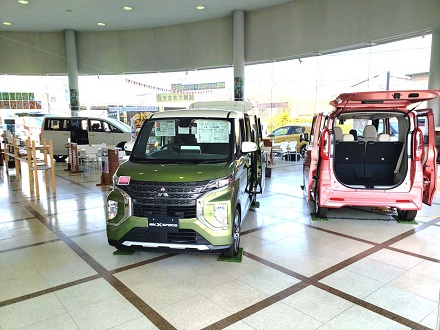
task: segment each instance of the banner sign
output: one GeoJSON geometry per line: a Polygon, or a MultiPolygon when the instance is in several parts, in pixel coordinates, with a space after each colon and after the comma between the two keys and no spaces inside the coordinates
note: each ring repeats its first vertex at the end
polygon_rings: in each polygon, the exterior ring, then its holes
{"type": "Polygon", "coordinates": [[[179,102],[190,101],[194,101],[194,94],[192,93],[186,94],[166,93],[162,93],[160,94],[156,94],[156,98],[157,102],[179,102]]]}
{"type": "Polygon", "coordinates": [[[214,82],[216,83],[211,83],[191,84],[184,84],[186,85],[180,84],[171,84],[171,90],[174,92],[196,91],[200,90],[217,89],[224,89],[225,87],[225,82],[214,82]]]}
{"type": "Polygon", "coordinates": [[[40,101],[36,101],[35,98],[34,93],[20,92],[0,92],[0,109],[41,109],[42,107],[40,101]]]}

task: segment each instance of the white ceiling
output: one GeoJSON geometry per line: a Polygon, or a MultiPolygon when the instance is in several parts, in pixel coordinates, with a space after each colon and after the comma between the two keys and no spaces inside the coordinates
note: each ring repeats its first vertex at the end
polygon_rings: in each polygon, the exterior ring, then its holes
{"type": "Polygon", "coordinates": [[[62,31],[68,29],[84,32],[89,31],[104,31],[125,30],[147,28],[186,23],[230,16],[234,10],[239,9],[250,11],[289,2],[285,0],[28,0],[29,4],[21,4],[16,0],[0,0],[0,31],[49,32],[62,31]],[[130,6],[134,9],[130,11],[122,10],[122,6],[130,6]],[[198,4],[207,7],[203,10],[196,10],[198,4]],[[97,22],[104,22],[106,26],[98,26],[97,22]],[[2,23],[9,22],[13,25],[7,26],[2,23]]]}

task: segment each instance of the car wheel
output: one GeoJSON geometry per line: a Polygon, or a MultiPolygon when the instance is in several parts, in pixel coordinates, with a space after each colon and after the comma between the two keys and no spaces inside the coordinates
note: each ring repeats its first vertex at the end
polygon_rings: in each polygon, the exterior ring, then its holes
{"type": "Polygon", "coordinates": [[[307,149],[306,146],[307,145],[302,145],[304,146],[301,146],[300,150],[300,154],[302,158],[305,158],[307,149]]]}
{"type": "Polygon", "coordinates": [[[53,157],[56,162],[64,162],[67,158],[69,156],[65,155],[54,155],[53,157]]]}
{"type": "Polygon", "coordinates": [[[327,218],[328,210],[328,208],[322,207],[319,206],[319,199],[318,194],[315,190],[314,198],[315,204],[315,213],[316,217],[321,218],[327,218]]]}
{"type": "Polygon", "coordinates": [[[240,242],[240,212],[238,208],[236,208],[235,212],[234,221],[232,229],[232,243],[230,247],[226,250],[222,252],[222,256],[227,258],[231,258],[237,256],[239,248],[240,242]]]}
{"type": "Polygon", "coordinates": [[[397,211],[398,215],[398,218],[403,221],[413,221],[415,218],[417,214],[417,210],[402,210],[398,209],[397,211]]]}

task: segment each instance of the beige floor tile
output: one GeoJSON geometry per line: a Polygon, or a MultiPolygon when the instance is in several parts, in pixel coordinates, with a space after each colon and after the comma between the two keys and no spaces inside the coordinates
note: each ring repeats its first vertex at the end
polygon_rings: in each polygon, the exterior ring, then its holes
{"type": "Polygon", "coordinates": [[[409,270],[424,260],[413,256],[398,252],[386,249],[383,249],[379,251],[372,254],[368,256],[368,258],[374,260],[394,266],[405,270],[409,270]]]}
{"type": "Polygon", "coordinates": [[[26,248],[25,251],[28,256],[50,286],[54,286],[69,282],[90,276],[95,275],[96,271],[92,268],[84,261],[63,242],[54,242],[37,246],[26,248]],[[50,254],[50,258],[46,257],[50,254]]]}
{"type": "Polygon", "coordinates": [[[26,219],[34,217],[32,213],[31,213],[19,203],[14,203],[16,204],[10,204],[9,203],[8,208],[2,208],[1,222],[8,222],[13,220],[22,219],[26,219]]]}
{"type": "Polygon", "coordinates": [[[252,305],[268,297],[268,295],[238,280],[234,280],[228,283],[201,292],[204,296],[209,298],[212,302],[231,313],[236,312],[252,305]]]}
{"type": "Polygon", "coordinates": [[[438,302],[439,300],[440,280],[435,279],[409,271],[407,271],[389,283],[392,286],[419,296],[438,302]]]}
{"type": "Polygon", "coordinates": [[[207,264],[202,266],[196,271],[188,271],[185,273],[179,273],[178,279],[199,293],[214,287],[229,283],[235,279],[236,277],[226,272],[222,269],[222,265],[217,265],[207,264]]]}
{"type": "Polygon", "coordinates": [[[437,305],[437,303],[428,299],[416,295],[400,289],[388,285],[381,288],[364,299],[367,300],[366,301],[392,312],[407,318],[416,322],[420,322],[430,314],[437,305]]]}
{"type": "Polygon", "coordinates": [[[411,272],[412,272],[429,277],[433,279],[438,280],[440,281],[440,263],[438,263],[430,261],[425,260],[418,264],[412,268],[411,267],[411,272]]]}
{"type": "Polygon", "coordinates": [[[146,265],[115,274],[115,276],[148,304],[154,308],[159,308],[180,302],[198,294],[196,290],[179,279],[173,276],[156,265],[146,265]]]}
{"type": "Polygon", "coordinates": [[[55,294],[61,302],[68,312],[70,311],[87,306],[106,299],[119,295],[118,291],[111,286],[108,282],[101,278],[60,290],[55,292],[55,294]]]}
{"type": "Polygon", "coordinates": [[[306,315],[287,305],[282,302],[278,302],[242,320],[255,329],[275,329],[279,330],[286,329],[286,330],[297,329],[306,330],[317,329],[323,324],[312,317],[306,315]]]}
{"type": "Polygon", "coordinates": [[[311,317],[316,319],[322,323],[326,323],[352,306],[354,305],[352,303],[313,286],[309,286],[282,300],[282,302],[311,317]]]}
{"type": "Polygon", "coordinates": [[[50,329],[71,330],[80,329],[68,313],[64,313],[41,321],[36,323],[32,323],[32,324],[18,329],[46,330],[50,329]]]}
{"type": "Polygon", "coordinates": [[[331,241],[326,244],[327,246],[348,252],[354,255],[360,253],[369,249],[374,246],[372,244],[356,241],[356,240],[343,237],[339,237],[334,240],[331,241]]]}
{"type": "Polygon", "coordinates": [[[291,276],[285,274],[271,268],[267,267],[267,268],[252,272],[239,278],[243,282],[259,290],[260,291],[269,295],[272,295],[300,282],[300,281],[291,276]]]}
{"type": "Polygon", "coordinates": [[[343,269],[319,281],[332,287],[356,297],[361,299],[364,298],[384,285],[383,283],[359,274],[343,269]]]}
{"type": "Polygon", "coordinates": [[[226,330],[253,330],[256,329],[252,327],[246,323],[242,321],[239,321],[229,326],[224,328],[226,330]]]}
{"type": "Polygon", "coordinates": [[[361,307],[354,305],[354,306],[345,311],[327,323],[326,325],[330,326],[332,329],[343,330],[362,330],[369,329],[392,330],[399,330],[408,329],[408,327],[402,325],[394,321],[370,311],[361,307]]]}
{"type": "Polygon", "coordinates": [[[139,329],[146,330],[154,330],[158,329],[153,323],[143,316],[142,316],[126,322],[114,327],[110,328],[112,330],[141,330],[139,329]]]}
{"type": "Polygon", "coordinates": [[[56,316],[67,313],[65,309],[53,293],[41,296],[20,302],[0,308],[0,317],[2,330],[11,329],[28,326],[32,328],[30,325],[37,323],[56,316]]]}
{"type": "Polygon", "coordinates": [[[427,317],[420,322],[422,325],[432,329],[436,329],[436,330],[440,328],[440,318],[439,314],[440,310],[440,307],[436,307],[427,317]]]}
{"type": "Polygon", "coordinates": [[[111,270],[130,265],[139,262],[151,259],[161,255],[160,253],[146,252],[136,252],[132,255],[112,255],[116,248],[109,245],[107,240],[106,231],[73,238],[71,239],[76,243],[92,257],[108,270],[111,270]]]}
{"type": "Polygon", "coordinates": [[[141,316],[142,314],[122,296],[114,296],[69,312],[72,318],[81,329],[106,329],[123,324],[128,321],[133,320],[141,316]]]}
{"type": "Polygon", "coordinates": [[[17,277],[0,282],[0,301],[3,301],[29,294],[43,290],[49,288],[48,284],[41,274],[36,270],[34,271],[25,273],[24,275],[18,274],[17,277]]]}
{"type": "Polygon", "coordinates": [[[178,329],[187,330],[195,330],[200,329],[209,325],[228,316],[228,312],[205,297],[201,295],[196,295],[180,302],[159,309],[159,313],[178,329]]]}
{"type": "Polygon", "coordinates": [[[387,283],[391,281],[405,272],[405,270],[400,268],[396,267],[371,259],[366,258],[349,265],[345,269],[359,274],[370,278],[383,283],[387,283]]]}
{"type": "MultiPolygon", "coordinates": [[[[199,258],[197,254],[180,254],[172,257],[161,260],[155,263],[156,265],[170,274],[177,277],[182,273],[186,273],[190,271],[195,272],[201,267],[205,266],[209,262],[208,260],[199,258]]],[[[210,255],[213,262],[218,259],[218,255],[210,255]]]]}

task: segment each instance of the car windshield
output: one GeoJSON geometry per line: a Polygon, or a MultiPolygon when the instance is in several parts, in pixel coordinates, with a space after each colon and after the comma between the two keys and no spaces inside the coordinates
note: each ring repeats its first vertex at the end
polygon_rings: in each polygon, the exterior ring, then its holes
{"type": "Polygon", "coordinates": [[[226,119],[165,118],[163,119],[149,120],[145,122],[134,145],[130,160],[136,162],[195,163],[211,163],[224,162],[231,158],[233,141],[232,124],[226,119]]]}

